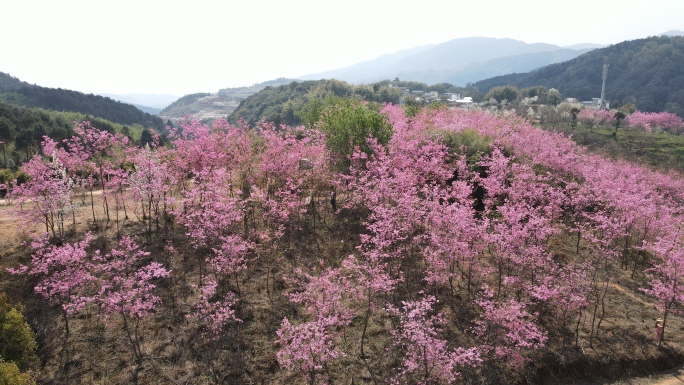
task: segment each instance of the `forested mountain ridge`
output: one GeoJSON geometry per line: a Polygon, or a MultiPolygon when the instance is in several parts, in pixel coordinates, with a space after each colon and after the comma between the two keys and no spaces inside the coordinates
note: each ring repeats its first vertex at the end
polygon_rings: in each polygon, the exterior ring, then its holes
{"type": "Polygon", "coordinates": [[[9,90],[16,89],[27,86],[32,86],[28,83],[24,82],[17,78],[5,73],[0,72],[0,93],[9,90]]]}
{"type": "Polygon", "coordinates": [[[128,125],[139,124],[145,127],[155,128],[160,130],[164,128],[164,121],[159,118],[144,112],[131,105],[113,100],[111,98],[59,88],[50,88],[34,85],[30,85],[6,74],[0,72],[0,101],[10,104],[25,107],[36,107],[59,111],[69,111],[95,116],[118,123],[128,125]]]}
{"type": "Polygon", "coordinates": [[[592,51],[567,62],[550,65],[528,73],[520,73],[496,77],[474,83],[473,86],[484,92],[496,86],[513,85],[520,87],[528,87],[538,85],[558,89],[564,97],[572,97],[585,100],[600,96],[602,79],[602,68],[604,64],[609,64],[606,86],[606,99],[617,104],[630,102],[635,104],[637,109],[648,112],[665,111],[672,112],[684,117],[684,36],[661,36],[628,41],[592,51]]]}

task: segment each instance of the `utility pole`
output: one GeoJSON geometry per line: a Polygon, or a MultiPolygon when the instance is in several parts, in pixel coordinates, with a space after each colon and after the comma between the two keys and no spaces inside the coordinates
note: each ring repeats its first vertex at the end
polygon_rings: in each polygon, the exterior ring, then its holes
{"type": "Polygon", "coordinates": [[[603,65],[602,82],[601,94],[600,98],[599,109],[601,110],[605,109],[605,104],[606,106],[605,99],[605,88],[608,70],[608,65],[607,63],[603,65]]]}
{"type": "Polygon", "coordinates": [[[6,145],[4,141],[0,141],[0,145],[4,146],[3,147],[3,157],[4,161],[3,164],[4,168],[7,168],[7,164],[5,152],[5,147],[6,145]]]}

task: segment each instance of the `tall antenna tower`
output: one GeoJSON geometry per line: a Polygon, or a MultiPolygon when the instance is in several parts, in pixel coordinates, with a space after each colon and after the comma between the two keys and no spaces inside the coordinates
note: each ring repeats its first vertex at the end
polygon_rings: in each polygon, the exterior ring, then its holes
{"type": "Polygon", "coordinates": [[[608,65],[607,63],[603,65],[602,82],[601,94],[600,99],[599,109],[605,109],[605,104],[606,106],[605,99],[605,88],[608,70],[608,65]]]}

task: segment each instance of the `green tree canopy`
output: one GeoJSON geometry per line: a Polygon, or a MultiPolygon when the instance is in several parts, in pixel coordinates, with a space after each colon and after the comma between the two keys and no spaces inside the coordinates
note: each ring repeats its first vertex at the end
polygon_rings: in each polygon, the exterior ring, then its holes
{"type": "Polygon", "coordinates": [[[505,100],[509,102],[514,102],[518,98],[519,92],[518,87],[510,85],[506,85],[502,86],[493,87],[485,96],[485,100],[494,99],[500,103],[505,100]]]}
{"type": "Polygon", "coordinates": [[[391,138],[393,131],[386,117],[379,112],[380,105],[371,103],[364,103],[351,99],[331,98],[323,108],[316,126],[327,135],[327,144],[333,154],[343,168],[349,165],[347,156],[352,154],[357,145],[362,152],[372,153],[367,141],[368,138],[373,138],[383,145],[388,143],[391,138]]]}
{"type": "Polygon", "coordinates": [[[548,90],[548,103],[554,106],[558,105],[562,100],[561,94],[556,88],[552,88],[548,90]]]}
{"type": "Polygon", "coordinates": [[[11,362],[4,362],[0,356],[0,385],[30,385],[35,383],[28,374],[23,374],[15,364],[11,362]]]}
{"type": "Polygon", "coordinates": [[[22,313],[22,308],[18,306],[10,306],[4,294],[0,294],[0,357],[6,361],[15,363],[20,369],[24,371],[36,363],[38,359],[35,353],[37,346],[34,333],[26,321],[22,313]]]}

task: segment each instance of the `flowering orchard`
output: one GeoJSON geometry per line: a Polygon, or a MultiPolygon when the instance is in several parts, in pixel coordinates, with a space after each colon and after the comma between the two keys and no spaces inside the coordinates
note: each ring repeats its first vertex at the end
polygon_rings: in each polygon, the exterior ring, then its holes
{"type": "Polygon", "coordinates": [[[667,131],[672,133],[679,134],[684,130],[684,121],[678,116],[672,113],[664,112],[654,112],[652,113],[637,111],[626,117],[626,123],[631,126],[636,127],[640,127],[648,131],[667,131]]]}
{"type": "Polygon", "coordinates": [[[595,126],[596,125],[606,125],[610,126],[614,125],[616,121],[615,114],[615,110],[605,110],[599,109],[585,108],[580,111],[578,115],[578,119],[584,124],[595,126]]]}
{"type": "MultiPolygon", "coordinates": [[[[43,158],[35,157],[23,167],[32,179],[13,190],[22,220],[43,226],[47,235],[31,243],[32,256],[10,272],[34,277],[35,292],[60,309],[67,338],[84,318],[103,323],[127,344],[138,375],[179,364],[170,358],[160,361],[153,352],[172,350],[176,360],[191,362],[215,382],[245,381],[255,375],[265,382],[451,384],[498,370],[515,372],[537,358],[540,350],[562,347],[571,350],[595,345],[603,336],[612,288],[619,277],[643,277],[642,291],[661,307],[665,326],[684,299],[682,229],[684,179],[591,155],[560,134],[544,132],[517,117],[462,110],[426,110],[410,118],[397,106],[388,105],[378,114],[392,130],[390,139],[367,138],[362,152],[358,147],[346,160],[333,155],[344,152],[314,127],[233,126],[219,120],[209,126],[188,118],[171,135],[171,146],[133,147],[123,138],[80,123],[76,136],[61,143],[44,141],[43,158]],[[117,242],[94,242],[95,233],[81,234],[85,224],[104,235],[112,228],[117,242]],[[159,335],[166,327],[175,337],[154,344],[145,334],[159,335]],[[75,212],[88,208],[89,223],[77,224],[75,212]],[[190,340],[188,351],[172,343],[177,337],[190,340]]],[[[609,121],[612,117],[580,115],[580,119],[609,121]]]]}

